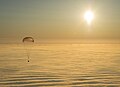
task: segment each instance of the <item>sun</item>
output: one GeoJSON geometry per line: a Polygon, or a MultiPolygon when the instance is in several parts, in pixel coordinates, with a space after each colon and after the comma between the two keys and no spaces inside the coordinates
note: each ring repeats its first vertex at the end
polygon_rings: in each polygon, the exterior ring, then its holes
{"type": "Polygon", "coordinates": [[[90,25],[93,19],[94,19],[94,15],[92,11],[91,10],[87,10],[89,11],[86,11],[84,15],[84,19],[86,20],[89,25],[90,25]]]}

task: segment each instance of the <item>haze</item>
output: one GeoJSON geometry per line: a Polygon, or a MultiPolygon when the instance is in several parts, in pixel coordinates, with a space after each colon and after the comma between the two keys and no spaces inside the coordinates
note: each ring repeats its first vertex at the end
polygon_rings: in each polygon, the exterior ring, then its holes
{"type": "Polygon", "coordinates": [[[23,37],[27,36],[31,36],[35,38],[44,40],[48,39],[50,40],[54,39],[58,40],[60,39],[65,40],[70,39],[68,40],[83,39],[116,39],[120,40],[120,7],[119,2],[120,4],[120,0],[0,0],[0,38],[2,39],[1,43],[2,42],[8,39],[11,40],[17,40],[22,38],[23,37]],[[88,26],[85,21],[83,17],[83,16],[85,12],[89,7],[94,11],[95,18],[91,26],[88,26]]]}

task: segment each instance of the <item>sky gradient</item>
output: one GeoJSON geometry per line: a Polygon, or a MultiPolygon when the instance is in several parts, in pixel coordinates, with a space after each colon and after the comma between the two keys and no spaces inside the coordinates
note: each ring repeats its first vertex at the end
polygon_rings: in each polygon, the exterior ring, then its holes
{"type": "Polygon", "coordinates": [[[32,36],[36,38],[43,39],[100,39],[120,39],[120,4],[119,6],[120,0],[0,0],[0,37],[1,39],[5,38],[14,39],[22,38],[26,36],[32,36]],[[90,8],[91,8],[94,13],[95,17],[91,26],[88,26],[83,17],[85,12],[85,11],[90,8]]]}

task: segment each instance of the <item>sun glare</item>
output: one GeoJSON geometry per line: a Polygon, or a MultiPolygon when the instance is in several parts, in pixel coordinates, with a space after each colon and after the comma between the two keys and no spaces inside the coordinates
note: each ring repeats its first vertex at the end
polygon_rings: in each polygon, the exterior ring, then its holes
{"type": "Polygon", "coordinates": [[[90,25],[93,19],[94,19],[94,15],[92,11],[91,10],[87,10],[89,11],[86,11],[84,15],[84,19],[86,20],[89,25],[90,25]]]}

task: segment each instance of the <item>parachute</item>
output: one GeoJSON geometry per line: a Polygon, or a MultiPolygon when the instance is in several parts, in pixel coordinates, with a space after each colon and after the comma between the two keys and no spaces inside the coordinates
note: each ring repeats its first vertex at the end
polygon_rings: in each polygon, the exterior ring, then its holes
{"type": "Polygon", "coordinates": [[[23,38],[22,42],[24,43],[24,47],[26,51],[26,54],[28,58],[28,62],[29,62],[30,56],[30,49],[32,46],[34,42],[34,38],[32,37],[27,37],[23,38]]]}
{"type": "Polygon", "coordinates": [[[34,39],[31,37],[25,37],[24,39],[23,37],[23,42],[34,42],[34,39]]]}

